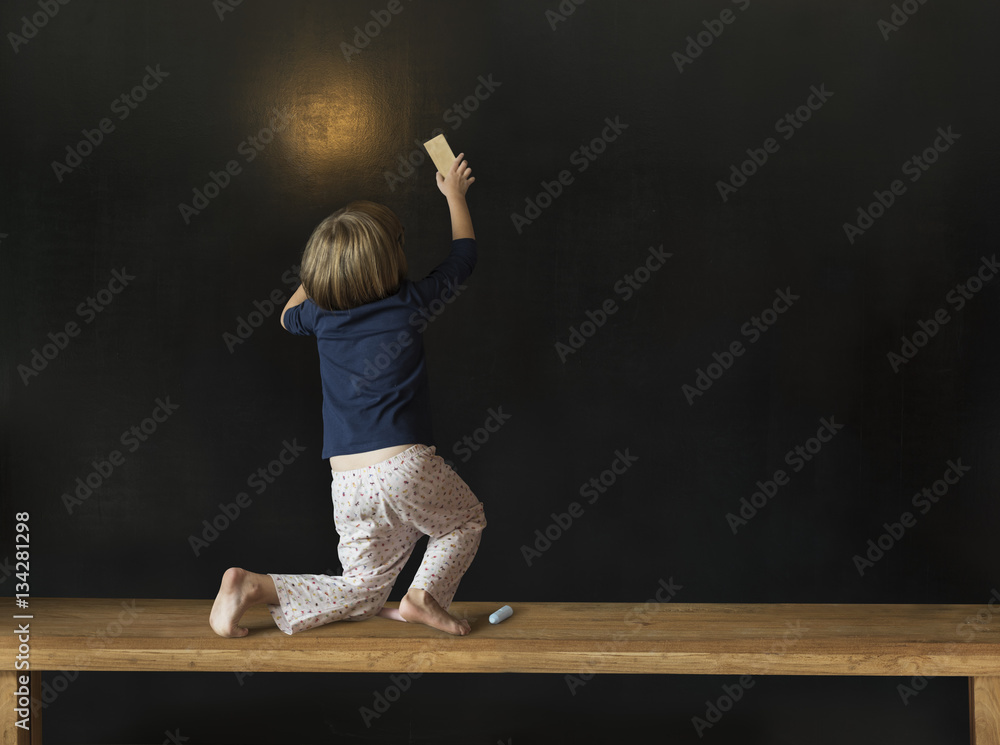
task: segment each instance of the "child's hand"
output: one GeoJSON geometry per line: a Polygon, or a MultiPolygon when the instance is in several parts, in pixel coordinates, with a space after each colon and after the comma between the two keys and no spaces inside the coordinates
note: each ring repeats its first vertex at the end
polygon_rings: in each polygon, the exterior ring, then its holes
{"type": "Polygon", "coordinates": [[[464,197],[469,187],[476,180],[471,175],[471,169],[466,161],[462,160],[464,153],[459,153],[445,177],[439,172],[435,173],[438,189],[447,197],[464,197]]]}

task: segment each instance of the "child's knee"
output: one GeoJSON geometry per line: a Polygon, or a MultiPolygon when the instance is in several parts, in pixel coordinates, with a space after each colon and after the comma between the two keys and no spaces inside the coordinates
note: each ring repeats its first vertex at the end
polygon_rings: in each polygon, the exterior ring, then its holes
{"type": "Polygon", "coordinates": [[[487,522],[485,516],[485,510],[481,502],[479,503],[473,513],[471,517],[467,522],[467,526],[472,529],[481,531],[486,528],[487,522]]]}

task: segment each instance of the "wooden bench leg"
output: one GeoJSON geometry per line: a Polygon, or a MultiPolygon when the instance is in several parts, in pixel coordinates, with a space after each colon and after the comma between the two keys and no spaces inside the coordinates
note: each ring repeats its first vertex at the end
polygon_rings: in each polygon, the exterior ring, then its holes
{"type": "Polygon", "coordinates": [[[1000,745],[1000,677],[992,676],[988,677],[969,677],[970,719],[971,741],[972,745],[1000,745]]]}
{"type": "Polygon", "coordinates": [[[0,741],[4,745],[42,745],[42,735],[41,718],[42,712],[41,689],[41,674],[38,670],[30,672],[28,685],[30,701],[27,729],[17,726],[17,722],[22,719],[16,710],[19,706],[17,694],[19,687],[18,678],[26,673],[15,671],[0,671],[0,719],[0,741]]]}

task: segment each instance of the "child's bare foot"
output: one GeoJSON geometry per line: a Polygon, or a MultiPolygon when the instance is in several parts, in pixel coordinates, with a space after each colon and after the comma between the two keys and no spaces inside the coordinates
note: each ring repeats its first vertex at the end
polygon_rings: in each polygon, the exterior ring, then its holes
{"type": "Polygon", "coordinates": [[[406,622],[406,620],[400,615],[400,611],[397,609],[383,607],[377,615],[388,619],[406,622]]]}
{"type": "Polygon", "coordinates": [[[400,603],[398,611],[403,620],[413,623],[421,623],[454,635],[468,635],[471,629],[467,620],[461,620],[457,619],[444,610],[430,594],[423,590],[410,589],[400,603]]]}
{"type": "Polygon", "coordinates": [[[248,607],[260,603],[269,602],[278,603],[273,581],[269,576],[252,573],[240,568],[232,567],[225,572],[210,615],[210,625],[217,634],[224,637],[242,637],[250,633],[248,629],[237,624],[248,607]]]}

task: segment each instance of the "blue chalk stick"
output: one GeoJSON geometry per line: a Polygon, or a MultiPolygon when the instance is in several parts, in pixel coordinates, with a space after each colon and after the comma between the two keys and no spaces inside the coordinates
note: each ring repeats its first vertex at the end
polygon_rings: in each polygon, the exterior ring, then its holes
{"type": "Polygon", "coordinates": [[[499,623],[512,615],[513,611],[509,605],[505,605],[497,611],[490,615],[489,620],[491,624],[495,624],[499,623]]]}

